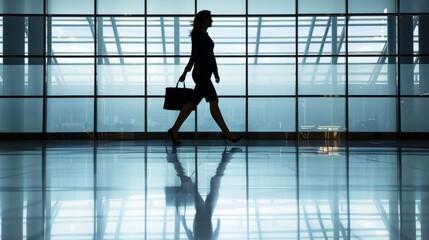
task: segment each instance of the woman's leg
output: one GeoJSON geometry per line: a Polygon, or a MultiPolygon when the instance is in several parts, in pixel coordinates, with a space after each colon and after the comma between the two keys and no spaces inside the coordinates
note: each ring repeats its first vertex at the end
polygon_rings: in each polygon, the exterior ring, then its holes
{"type": "Polygon", "coordinates": [[[223,134],[227,137],[234,139],[235,137],[230,131],[227,126],[225,122],[221,112],[218,105],[218,100],[216,99],[217,100],[210,101],[210,111],[213,118],[217,124],[220,128],[223,134]]]}
{"type": "Polygon", "coordinates": [[[172,128],[171,128],[173,136],[173,137],[177,139],[177,134],[181,126],[196,106],[196,104],[192,102],[189,102],[181,109],[177,119],[176,120],[172,128]]]}

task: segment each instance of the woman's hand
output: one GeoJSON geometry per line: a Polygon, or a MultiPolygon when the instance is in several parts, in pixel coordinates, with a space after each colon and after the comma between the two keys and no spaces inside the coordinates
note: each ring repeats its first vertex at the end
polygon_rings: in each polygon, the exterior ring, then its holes
{"type": "Polygon", "coordinates": [[[179,78],[179,79],[180,82],[184,82],[186,78],[187,73],[186,69],[179,78]]]}
{"type": "Polygon", "coordinates": [[[220,78],[218,74],[218,72],[214,72],[215,79],[216,83],[219,83],[220,82],[220,78]]]}

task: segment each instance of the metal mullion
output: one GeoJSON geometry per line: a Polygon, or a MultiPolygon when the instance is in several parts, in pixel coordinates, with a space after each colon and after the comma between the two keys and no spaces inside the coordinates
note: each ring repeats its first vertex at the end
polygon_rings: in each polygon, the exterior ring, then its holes
{"type": "MultiPolygon", "coordinates": [[[[298,46],[299,38],[299,24],[298,26],[299,18],[298,11],[299,11],[298,7],[299,1],[295,0],[295,124],[296,140],[298,140],[299,136],[299,109],[298,111],[299,103],[298,104],[299,97],[298,99],[299,91],[298,83],[299,77],[299,59],[298,54],[299,50],[298,46]]],[[[298,219],[300,214],[299,207],[299,202],[298,205],[298,219]]],[[[300,235],[298,230],[298,240],[300,235]]],[[[299,199],[299,191],[298,194],[298,198],[296,199],[299,199]]],[[[299,220],[298,222],[298,228],[299,226],[299,220]]]]}
{"type": "MultiPolygon", "coordinates": [[[[349,20],[351,19],[349,15],[349,8],[348,1],[346,1],[346,13],[344,27],[343,31],[344,35],[342,33],[341,35],[341,39],[345,36],[345,128],[346,140],[350,139],[349,138],[349,66],[348,68],[349,62],[349,54],[348,50],[349,42],[349,31],[348,33],[349,25],[349,20]]],[[[348,236],[350,240],[350,205],[349,203],[348,205],[348,236]]],[[[349,189],[348,187],[347,195],[348,199],[347,199],[350,204],[349,199],[349,189]]],[[[347,174],[347,184],[349,184],[349,177],[347,174]]],[[[347,165],[348,163],[348,154],[347,156],[347,165]]],[[[338,48],[338,54],[339,52],[340,48],[339,50],[338,48]]],[[[349,187],[349,185],[346,186],[349,187]]]]}
{"type": "MultiPolygon", "coordinates": [[[[148,113],[148,95],[147,86],[148,86],[147,82],[148,76],[147,71],[148,67],[147,66],[148,59],[147,52],[147,29],[148,25],[147,10],[147,1],[144,1],[144,34],[144,84],[144,120],[145,118],[144,125],[144,131],[146,134],[146,141],[148,138],[148,119],[147,115],[148,113]]],[[[145,229],[146,229],[147,222],[145,220],[145,229]]],[[[147,235],[145,230],[145,239],[147,238],[147,235]]],[[[146,205],[145,203],[145,207],[146,209],[146,205]]]]}

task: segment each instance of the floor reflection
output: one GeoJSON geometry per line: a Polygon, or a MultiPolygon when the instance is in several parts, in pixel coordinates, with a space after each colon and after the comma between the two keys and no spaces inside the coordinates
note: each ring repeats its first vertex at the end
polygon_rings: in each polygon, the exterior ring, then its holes
{"type": "Polygon", "coordinates": [[[198,145],[165,146],[163,142],[130,141],[122,142],[96,142],[65,141],[61,142],[0,142],[1,239],[216,239],[428,239],[429,199],[429,149],[425,143],[409,144],[402,142],[386,144],[366,142],[349,143],[337,142],[327,144],[323,142],[302,143],[292,142],[250,142],[244,145],[224,146],[217,142],[209,142],[198,145]]]}

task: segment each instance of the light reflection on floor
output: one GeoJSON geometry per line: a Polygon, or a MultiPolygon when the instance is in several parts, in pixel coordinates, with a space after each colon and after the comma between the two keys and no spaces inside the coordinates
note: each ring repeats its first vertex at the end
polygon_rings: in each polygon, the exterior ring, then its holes
{"type": "Polygon", "coordinates": [[[429,145],[424,142],[351,142],[287,142],[283,141],[247,142],[225,147],[222,142],[212,142],[188,143],[175,148],[170,145],[165,146],[163,141],[131,141],[103,142],[58,141],[54,142],[0,142],[1,239],[235,239],[429,239],[429,145]]]}

